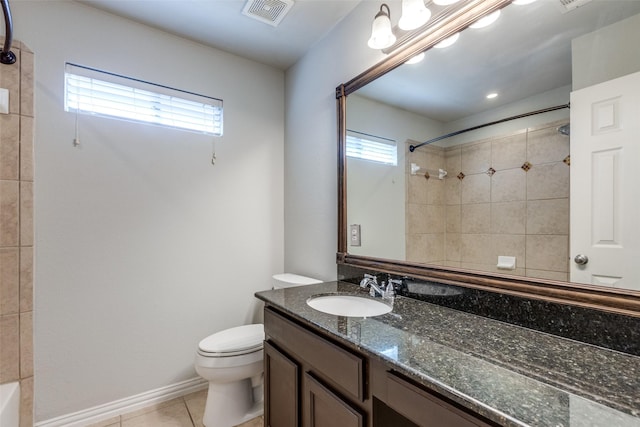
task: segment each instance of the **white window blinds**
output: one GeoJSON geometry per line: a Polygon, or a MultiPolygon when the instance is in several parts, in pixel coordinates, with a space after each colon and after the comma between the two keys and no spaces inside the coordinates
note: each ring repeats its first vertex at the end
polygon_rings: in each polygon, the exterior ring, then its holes
{"type": "Polygon", "coordinates": [[[67,63],[65,67],[65,111],[115,118],[175,128],[217,136],[223,136],[223,104],[222,100],[122,76],[78,65],[67,63]]]}
{"type": "Polygon", "coordinates": [[[346,138],[346,156],[356,158],[392,165],[397,165],[397,149],[396,142],[392,140],[362,133],[354,131],[348,130],[346,138]]]}

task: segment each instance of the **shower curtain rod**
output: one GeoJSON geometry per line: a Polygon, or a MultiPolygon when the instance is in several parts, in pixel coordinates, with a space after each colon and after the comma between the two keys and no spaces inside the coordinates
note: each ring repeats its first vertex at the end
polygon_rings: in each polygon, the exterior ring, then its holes
{"type": "Polygon", "coordinates": [[[10,51],[12,42],[13,34],[13,26],[10,8],[9,5],[8,0],[1,0],[5,23],[5,37],[4,46],[0,54],[0,62],[4,64],[14,64],[16,61],[16,57],[14,53],[10,51]]]}
{"type": "Polygon", "coordinates": [[[503,123],[509,121],[522,118],[566,108],[570,108],[570,103],[547,108],[509,117],[495,121],[479,125],[469,128],[453,132],[421,143],[417,145],[410,145],[409,150],[410,152],[414,152],[414,150],[422,146],[427,145],[440,140],[459,135],[460,134],[497,124],[503,123]]]}

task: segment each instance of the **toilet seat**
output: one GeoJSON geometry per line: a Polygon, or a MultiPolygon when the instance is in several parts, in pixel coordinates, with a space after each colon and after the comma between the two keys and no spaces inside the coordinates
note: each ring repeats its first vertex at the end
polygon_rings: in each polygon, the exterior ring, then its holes
{"type": "Polygon", "coordinates": [[[249,354],[255,352],[262,350],[264,338],[264,326],[261,324],[252,324],[231,328],[211,335],[201,340],[198,346],[198,353],[203,356],[208,357],[229,357],[249,354]]]}

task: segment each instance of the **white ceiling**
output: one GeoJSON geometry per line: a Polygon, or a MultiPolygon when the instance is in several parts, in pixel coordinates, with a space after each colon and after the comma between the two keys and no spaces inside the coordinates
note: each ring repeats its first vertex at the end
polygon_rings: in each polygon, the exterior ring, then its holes
{"type": "Polygon", "coordinates": [[[77,0],[83,3],[106,11],[177,35],[210,46],[285,70],[299,60],[309,48],[326,34],[356,6],[361,0],[295,0],[295,4],[277,27],[250,18],[242,14],[246,1],[242,0],[77,0]]]}

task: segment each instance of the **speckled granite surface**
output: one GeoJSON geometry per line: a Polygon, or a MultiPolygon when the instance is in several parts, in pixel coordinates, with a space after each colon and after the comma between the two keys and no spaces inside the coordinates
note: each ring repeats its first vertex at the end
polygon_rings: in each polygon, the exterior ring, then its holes
{"type": "Polygon", "coordinates": [[[482,415],[505,426],[596,427],[640,427],[640,357],[614,351],[536,331],[405,297],[395,297],[392,313],[369,318],[339,317],[316,311],[306,304],[307,298],[320,294],[342,293],[368,295],[357,286],[346,282],[331,282],[315,285],[260,292],[256,294],[258,298],[305,323],[323,330],[353,348],[384,361],[389,366],[482,415]]]}

